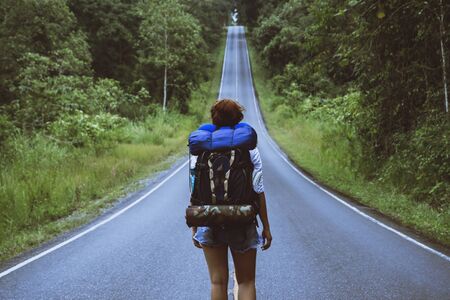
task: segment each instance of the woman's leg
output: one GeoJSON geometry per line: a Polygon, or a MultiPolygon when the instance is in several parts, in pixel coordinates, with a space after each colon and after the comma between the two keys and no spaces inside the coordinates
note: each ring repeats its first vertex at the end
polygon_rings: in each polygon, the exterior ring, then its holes
{"type": "Polygon", "coordinates": [[[211,300],[227,300],[228,278],[228,246],[224,246],[210,247],[203,245],[202,246],[207,263],[211,282],[211,300]]]}
{"type": "Polygon", "coordinates": [[[256,259],[256,249],[250,249],[242,253],[231,250],[232,254],[235,268],[236,279],[238,283],[238,300],[252,300],[256,299],[255,277],[256,259]]]}

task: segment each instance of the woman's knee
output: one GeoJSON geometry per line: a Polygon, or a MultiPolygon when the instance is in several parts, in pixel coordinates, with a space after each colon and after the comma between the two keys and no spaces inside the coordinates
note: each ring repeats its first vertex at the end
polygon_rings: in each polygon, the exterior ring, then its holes
{"type": "Polygon", "coordinates": [[[227,286],[228,284],[228,274],[212,274],[211,279],[211,284],[218,285],[227,286]]]}
{"type": "Polygon", "coordinates": [[[249,278],[236,278],[236,280],[239,286],[255,286],[255,278],[247,277],[249,278]]]}

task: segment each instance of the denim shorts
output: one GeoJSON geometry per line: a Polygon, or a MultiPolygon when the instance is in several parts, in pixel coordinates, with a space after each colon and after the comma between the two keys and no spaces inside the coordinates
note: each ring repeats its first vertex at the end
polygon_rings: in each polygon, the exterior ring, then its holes
{"type": "Polygon", "coordinates": [[[212,246],[228,245],[233,251],[244,252],[250,249],[257,249],[263,242],[262,237],[257,230],[256,224],[250,224],[237,228],[220,228],[198,227],[196,233],[193,238],[201,244],[207,246],[212,246]]]}

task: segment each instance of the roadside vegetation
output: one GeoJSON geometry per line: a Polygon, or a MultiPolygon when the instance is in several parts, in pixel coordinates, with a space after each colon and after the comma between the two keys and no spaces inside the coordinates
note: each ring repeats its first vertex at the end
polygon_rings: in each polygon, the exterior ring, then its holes
{"type": "Polygon", "coordinates": [[[399,222],[446,246],[450,246],[450,119],[446,107],[446,75],[450,70],[443,57],[448,58],[450,23],[441,21],[441,17],[450,18],[450,5],[439,1],[388,1],[369,2],[351,1],[273,1],[243,1],[240,6],[242,19],[249,24],[253,47],[251,53],[256,87],[270,132],[295,162],[322,182],[381,212],[399,222]]]}
{"type": "Polygon", "coordinates": [[[227,21],[229,8],[226,1],[211,1],[206,3],[188,0],[152,1],[115,1],[65,0],[45,1],[23,0],[0,2],[0,51],[2,62],[0,70],[0,262],[41,243],[62,232],[87,222],[111,204],[116,198],[139,186],[138,180],[167,167],[186,150],[186,138],[189,132],[205,118],[208,105],[215,99],[220,80],[224,43],[224,25],[227,21]],[[155,13],[166,10],[166,4],[175,10],[162,21],[154,18],[155,13]],[[166,93],[164,108],[163,103],[164,89],[166,93]]]}

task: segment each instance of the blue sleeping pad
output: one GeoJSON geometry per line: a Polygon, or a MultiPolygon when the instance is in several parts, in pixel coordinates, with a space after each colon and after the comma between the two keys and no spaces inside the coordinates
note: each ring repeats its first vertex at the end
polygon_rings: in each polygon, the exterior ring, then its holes
{"type": "Polygon", "coordinates": [[[204,151],[216,151],[234,148],[239,148],[247,150],[251,150],[255,148],[257,144],[257,135],[255,130],[248,124],[242,122],[232,127],[226,126],[218,128],[218,127],[212,124],[204,124],[190,134],[189,139],[189,150],[192,155],[198,155],[204,151]]]}

